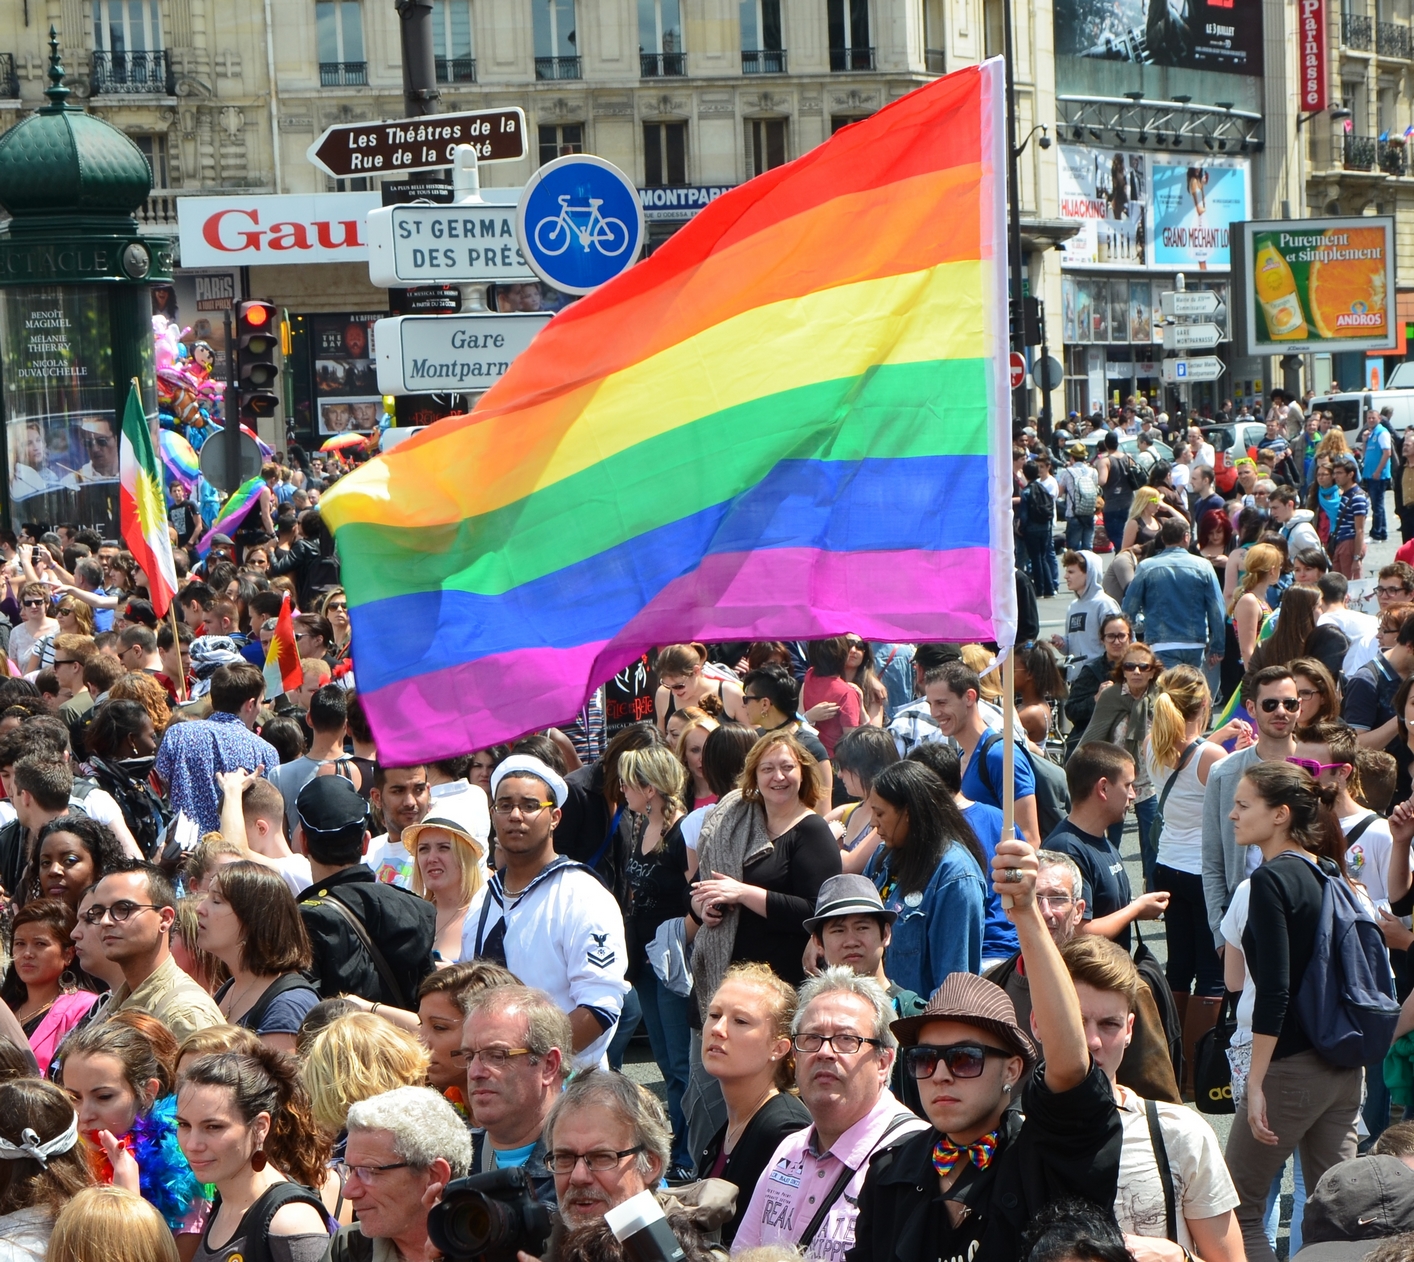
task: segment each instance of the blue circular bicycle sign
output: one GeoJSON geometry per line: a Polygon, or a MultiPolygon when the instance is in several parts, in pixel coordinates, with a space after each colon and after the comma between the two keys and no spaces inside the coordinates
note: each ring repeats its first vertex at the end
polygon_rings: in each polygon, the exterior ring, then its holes
{"type": "Polygon", "coordinates": [[[560,157],[540,168],[527,183],[518,205],[517,228],[521,249],[533,270],[549,285],[568,293],[587,294],[626,270],[637,259],[645,234],[643,209],[634,184],[615,165],[588,154],[560,157]]]}

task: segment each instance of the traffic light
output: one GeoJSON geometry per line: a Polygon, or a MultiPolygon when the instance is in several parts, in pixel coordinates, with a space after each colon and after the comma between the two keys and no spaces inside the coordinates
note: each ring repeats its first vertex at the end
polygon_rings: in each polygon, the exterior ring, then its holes
{"type": "Polygon", "coordinates": [[[1040,345],[1042,341],[1040,300],[1032,296],[1025,296],[1019,302],[1013,298],[1010,302],[1010,338],[1012,347],[1040,345]]]}
{"type": "Polygon", "coordinates": [[[273,415],[280,401],[276,388],[279,372],[275,359],[280,337],[275,306],[257,300],[242,303],[238,310],[237,349],[237,374],[239,409],[242,420],[273,415]]]}

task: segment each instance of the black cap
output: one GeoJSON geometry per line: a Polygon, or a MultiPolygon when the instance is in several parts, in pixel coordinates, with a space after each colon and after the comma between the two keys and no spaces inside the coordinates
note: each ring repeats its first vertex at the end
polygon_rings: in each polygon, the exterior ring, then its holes
{"type": "Polygon", "coordinates": [[[338,775],[316,775],[299,792],[296,803],[296,813],[305,832],[326,835],[336,835],[350,830],[356,826],[363,830],[366,825],[368,807],[364,800],[348,779],[338,775]]]}
{"type": "Polygon", "coordinates": [[[127,602],[124,608],[123,615],[127,621],[140,624],[152,629],[156,629],[158,621],[155,611],[150,601],[139,599],[134,599],[127,602]]]}

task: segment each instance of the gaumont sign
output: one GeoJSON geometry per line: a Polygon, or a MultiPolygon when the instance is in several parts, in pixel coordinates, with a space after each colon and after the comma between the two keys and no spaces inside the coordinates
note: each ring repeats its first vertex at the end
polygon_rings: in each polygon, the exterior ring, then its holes
{"type": "Polygon", "coordinates": [[[300,263],[366,263],[369,257],[365,220],[367,213],[382,204],[378,192],[330,193],[326,194],[189,197],[177,199],[181,267],[199,268],[300,263]]]}

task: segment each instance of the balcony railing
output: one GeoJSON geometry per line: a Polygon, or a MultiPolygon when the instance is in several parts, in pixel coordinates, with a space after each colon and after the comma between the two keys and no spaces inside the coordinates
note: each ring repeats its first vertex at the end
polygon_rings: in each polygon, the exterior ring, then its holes
{"type": "Polygon", "coordinates": [[[642,78],[679,77],[686,75],[686,57],[684,52],[672,52],[655,54],[640,52],[640,74],[642,78]]]}
{"type": "Polygon", "coordinates": [[[874,47],[854,47],[850,48],[830,48],[830,68],[832,72],[855,71],[871,71],[875,69],[874,47]]]}
{"type": "Polygon", "coordinates": [[[177,196],[173,191],[166,189],[154,189],[136,213],[136,217],[141,225],[148,226],[173,225],[177,223],[177,196]]]}
{"type": "Polygon", "coordinates": [[[0,53],[0,96],[7,98],[18,98],[20,94],[18,80],[16,72],[14,53],[0,53]]]}
{"type": "Polygon", "coordinates": [[[1342,43],[1346,48],[1369,52],[1372,47],[1372,20],[1367,16],[1343,13],[1341,17],[1342,25],[1342,43]]]}
{"type": "Polygon", "coordinates": [[[768,50],[741,50],[742,74],[787,74],[787,53],[785,49],[768,50]]]}
{"type": "Polygon", "coordinates": [[[94,51],[91,84],[93,94],[115,94],[119,93],[176,95],[174,74],[167,52],[163,50],[130,52],[94,51]]]}
{"type": "Polygon", "coordinates": [[[1381,56],[1409,59],[1411,55],[1410,27],[1390,22],[1378,22],[1376,26],[1376,51],[1381,56]]]}
{"type": "Polygon", "coordinates": [[[1405,176],[1408,172],[1408,161],[1405,144],[1397,141],[1378,141],[1378,168],[1390,176],[1405,176]]]}
{"type": "Polygon", "coordinates": [[[1344,169],[1369,171],[1375,168],[1377,157],[1377,138],[1346,133],[1344,137],[1344,169]]]}
{"type": "Polygon", "coordinates": [[[476,83],[476,59],[470,56],[458,57],[435,57],[435,70],[437,83],[476,83]]]}
{"type": "Polygon", "coordinates": [[[936,49],[925,49],[925,68],[928,73],[937,74],[946,74],[946,55],[944,50],[936,49]]]}
{"type": "Polygon", "coordinates": [[[581,69],[581,58],[577,56],[556,56],[546,57],[536,56],[535,61],[535,73],[537,80],[578,80],[582,78],[581,69]]]}
{"type": "Polygon", "coordinates": [[[322,87],[344,87],[367,86],[368,82],[366,61],[356,62],[320,62],[320,81],[322,87]]]}

